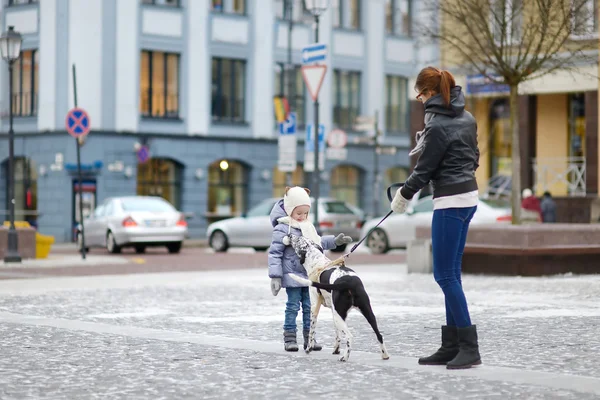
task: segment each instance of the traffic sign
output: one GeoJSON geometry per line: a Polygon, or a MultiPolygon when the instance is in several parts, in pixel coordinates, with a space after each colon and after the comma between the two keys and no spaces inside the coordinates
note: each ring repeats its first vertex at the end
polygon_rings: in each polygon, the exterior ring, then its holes
{"type": "Polygon", "coordinates": [[[290,112],[289,117],[286,121],[279,124],[278,151],[278,169],[283,172],[294,172],[297,166],[296,156],[297,150],[296,127],[297,124],[296,119],[296,112],[290,112]]]}
{"type": "Polygon", "coordinates": [[[332,148],[328,147],[326,151],[326,155],[327,159],[332,160],[345,160],[347,159],[348,149],[346,148],[332,148]]]}
{"type": "Polygon", "coordinates": [[[313,65],[309,66],[301,66],[303,77],[309,92],[313,100],[316,101],[327,70],[327,65],[313,65]]]}
{"type": "Polygon", "coordinates": [[[339,129],[335,129],[330,132],[329,133],[327,137],[327,144],[332,148],[340,149],[345,147],[347,143],[347,136],[345,132],[343,130],[339,129]]]}
{"type": "Polygon", "coordinates": [[[147,145],[142,145],[137,152],[137,156],[139,163],[143,163],[147,162],[150,157],[150,151],[147,145]]]}
{"type": "Polygon", "coordinates": [[[76,138],[87,135],[90,130],[90,118],[86,111],[81,108],[75,107],[68,112],[66,116],[65,124],[67,132],[72,136],[76,138]]]}
{"type": "MultiPolygon", "coordinates": [[[[314,141],[313,124],[307,124],[306,127],[305,154],[304,165],[304,169],[306,172],[310,172],[314,171],[314,141]]],[[[325,128],[324,124],[319,124],[319,133],[318,137],[319,143],[319,170],[323,171],[325,168],[325,128]]]]}
{"type": "Polygon", "coordinates": [[[302,62],[305,64],[311,63],[319,61],[323,61],[326,59],[327,51],[326,44],[316,43],[304,47],[302,50],[302,62]]]}

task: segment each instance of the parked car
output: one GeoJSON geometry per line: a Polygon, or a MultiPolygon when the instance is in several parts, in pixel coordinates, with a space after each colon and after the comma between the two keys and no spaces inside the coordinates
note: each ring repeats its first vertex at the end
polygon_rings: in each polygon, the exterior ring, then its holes
{"type": "MultiPolygon", "coordinates": [[[[221,253],[231,247],[252,247],[258,251],[266,250],[270,246],[273,228],[269,216],[274,205],[281,198],[268,198],[249,210],[246,214],[240,217],[230,218],[210,224],[207,229],[207,235],[211,249],[221,253]]],[[[353,211],[352,207],[346,202],[331,198],[319,198],[319,226],[322,235],[336,235],[343,232],[357,241],[363,221],[362,210],[353,211]]],[[[343,251],[346,246],[341,246],[333,251],[343,251]]]]}
{"type": "MultiPolygon", "coordinates": [[[[148,246],[166,246],[170,253],[179,253],[187,233],[187,223],[184,215],[164,199],[158,197],[143,196],[111,197],[99,205],[89,217],[84,219],[85,249],[92,247],[102,247],[113,253],[119,253],[123,247],[134,247],[137,253],[143,253],[148,246]]],[[[77,234],[77,242],[80,249],[82,245],[81,228],[79,224],[77,234]]]]}
{"type": "MultiPolygon", "coordinates": [[[[371,219],[365,223],[362,229],[361,236],[369,234],[367,238],[365,242],[370,251],[375,254],[381,254],[385,253],[391,249],[401,248],[405,248],[408,242],[415,239],[416,231],[416,226],[424,225],[431,226],[433,214],[433,197],[429,195],[422,197],[415,196],[409,206],[406,213],[402,214],[393,213],[378,227],[369,233],[381,220],[383,216],[371,219]]],[[[470,224],[505,223],[511,223],[511,210],[505,206],[488,202],[485,200],[480,200],[477,210],[470,224]]]]}

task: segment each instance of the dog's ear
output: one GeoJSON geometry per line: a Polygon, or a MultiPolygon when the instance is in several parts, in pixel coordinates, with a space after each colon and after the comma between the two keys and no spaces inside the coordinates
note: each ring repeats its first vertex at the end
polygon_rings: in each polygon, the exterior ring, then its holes
{"type": "Polygon", "coordinates": [[[288,192],[291,188],[292,187],[286,186],[285,189],[285,194],[287,195],[288,192]]]}
{"type": "Polygon", "coordinates": [[[306,188],[303,188],[306,192],[309,196],[310,194],[310,189],[306,188]]]}

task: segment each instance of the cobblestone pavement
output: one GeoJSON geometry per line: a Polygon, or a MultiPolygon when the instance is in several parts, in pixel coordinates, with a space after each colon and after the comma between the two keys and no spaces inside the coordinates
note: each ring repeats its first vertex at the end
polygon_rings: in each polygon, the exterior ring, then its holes
{"type": "Polygon", "coordinates": [[[63,399],[109,398],[120,399],[305,399],[319,397],[331,399],[497,399],[592,399],[600,397],[600,369],[595,356],[600,350],[598,327],[600,320],[600,276],[565,276],[534,278],[465,276],[463,280],[474,322],[478,325],[483,366],[465,371],[448,371],[443,367],[420,367],[415,360],[439,347],[439,327],[443,322],[443,298],[431,275],[407,274],[403,265],[354,266],[363,279],[392,359],[380,360],[374,334],[362,316],[354,310],[347,319],[356,342],[348,363],[340,363],[331,352],[333,325],[328,308],[320,313],[317,336],[325,350],[310,354],[284,352],[281,337],[285,293],[272,297],[265,271],[256,269],[0,281],[0,399],[42,398],[63,399]]]}

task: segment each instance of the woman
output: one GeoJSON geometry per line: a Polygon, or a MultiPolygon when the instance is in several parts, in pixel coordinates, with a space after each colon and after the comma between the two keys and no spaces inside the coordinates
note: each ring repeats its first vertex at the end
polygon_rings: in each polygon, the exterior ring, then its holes
{"type": "Polygon", "coordinates": [[[419,359],[419,365],[446,365],[448,369],[462,369],[481,364],[476,327],[472,325],[461,281],[461,262],[469,225],[478,205],[478,189],[475,177],[479,156],[476,121],[470,113],[465,110],[465,100],[461,87],[456,85],[452,73],[427,66],[418,75],[414,89],[419,93],[416,97],[425,106],[425,129],[419,134],[417,148],[421,150],[416,166],[401,188],[396,193],[391,205],[394,212],[403,213],[414,194],[431,182],[433,187],[434,214],[432,224],[432,240],[434,277],[445,295],[446,325],[442,327],[442,346],[433,355],[419,359]]]}

